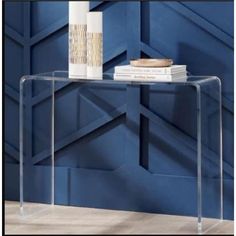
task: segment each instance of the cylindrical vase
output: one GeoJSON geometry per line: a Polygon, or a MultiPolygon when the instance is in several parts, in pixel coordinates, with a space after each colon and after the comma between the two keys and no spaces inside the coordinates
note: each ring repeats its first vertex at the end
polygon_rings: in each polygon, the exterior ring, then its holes
{"type": "Polygon", "coordinates": [[[91,12],[87,13],[87,78],[90,79],[102,79],[103,75],[103,25],[102,12],[91,12]]]}
{"type": "Polygon", "coordinates": [[[69,5],[69,78],[85,78],[87,75],[87,14],[89,11],[89,2],[87,1],[81,1],[71,2],[70,0],[69,5]]]}

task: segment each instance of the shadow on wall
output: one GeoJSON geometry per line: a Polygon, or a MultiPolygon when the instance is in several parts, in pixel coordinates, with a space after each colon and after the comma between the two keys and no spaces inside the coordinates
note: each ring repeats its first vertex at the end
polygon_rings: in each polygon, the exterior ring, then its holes
{"type": "Polygon", "coordinates": [[[221,61],[210,55],[198,48],[193,47],[189,44],[183,43],[179,43],[178,46],[178,53],[177,60],[178,64],[186,64],[187,66],[187,70],[193,75],[206,75],[219,76],[225,73],[226,71],[226,65],[221,61]]]}

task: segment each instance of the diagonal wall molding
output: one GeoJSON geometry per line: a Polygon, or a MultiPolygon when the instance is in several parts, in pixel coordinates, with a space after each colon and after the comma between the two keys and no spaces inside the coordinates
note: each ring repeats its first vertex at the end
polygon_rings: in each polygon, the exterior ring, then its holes
{"type": "Polygon", "coordinates": [[[48,37],[60,30],[64,27],[68,25],[68,17],[64,17],[53,24],[49,26],[45,29],[41,31],[35,35],[31,38],[30,39],[30,46],[36,45],[37,44],[41,41],[46,39],[48,37]]]}
{"type": "MultiPolygon", "coordinates": [[[[40,41],[44,40],[48,37],[65,27],[68,26],[68,16],[67,16],[63,18],[50,25],[46,28],[38,33],[32,37],[30,39],[30,46],[32,46],[39,43],[40,41]]],[[[91,8],[91,10],[95,10],[98,8],[104,7],[109,5],[108,2],[100,2],[96,4],[91,8]]]]}
{"type": "Polygon", "coordinates": [[[159,51],[159,50],[153,48],[144,42],[141,41],[140,44],[140,50],[142,51],[149,56],[155,58],[167,58],[167,57],[164,53],[159,51]]]}
{"type": "Polygon", "coordinates": [[[19,103],[19,93],[10,86],[5,83],[5,94],[13,100],[15,100],[13,101],[19,103]]]}
{"type": "Polygon", "coordinates": [[[19,150],[18,150],[14,147],[6,142],[4,144],[6,153],[12,157],[17,161],[19,162],[19,150]]]}
{"type": "MultiPolygon", "coordinates": [[[[170,123],[169,123],[160,117],[149,109],[142,105],[140,105],[140,113],[156,124],[163,129],[164,129],[164,139],[171,144],[175,142],[175,146],[181,147],[181,152],[186,155],[190,157],[195,155],[197,152],[196,139],[195,139],[189,135],[188,135],[179,129],[178,129],[170,123]]],[[[216,161],[219,160],[219,156],[217,156],[215,152],[211,150],[203,144],[202,143],[203,154],[203,158],[208,159],[213,163],[218,164],[220,164],[216,161]]],[[[233,177],[234,173],[233,168],[228,163],[224,161],[224,172],[228,174],[232,177],[233,177]]]]}
{"type": "MultiPolygon", "coordinates": [[[[92,122],[88,125],[73,133],[68,136],[55,144],[55,152],[57,152],[76,141],[89,134],[95,130],[100,128],[103,126],[108,124],[119,117],[125,114],[126,110],[126,105],[122,105],[122,106],[115,109],[111,112],[92,122]]],[[[34,156],[33,157],[33,163],[36,164],[41,161],[47,158],[51,155],[51,153],[50,149],[47,149],[34,156]]]]}
{"type": "Polygon", "coordinates": [[[207,32],[213,35],[213,36],[232,49],[234,48],[234,42],[233,38],[218,28],[214,25],[197,14],[188,8],[184,5],[178,2],[161,2],[166,5],[170,8],[174,10],[185,17],[189,20],[191,21],[207,32]]]}
{"type": "Polygon", "coordinates": [[[5,35],[7,36],[22,46],[24,46],[26,42],[25,41],[24,37],[19,34],[19,33],[9,26],[5,25],[5,35]]]}

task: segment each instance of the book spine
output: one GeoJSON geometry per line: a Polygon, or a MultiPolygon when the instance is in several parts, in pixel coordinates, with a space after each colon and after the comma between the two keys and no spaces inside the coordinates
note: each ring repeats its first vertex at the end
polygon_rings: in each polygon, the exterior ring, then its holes
{"type": "MultiPolygon", "coordinates": [[[[114,79],[125,80],[139,79],[140,80],[171,80],[174,78],[170,75],[143,75],[139,74],[141,75],[129,74],[116,74],[115,72],[114,77],[114,79]]],[[[183,75],[184,77],[184,74],[183,75]]]]}
{"type": "Polygon", "coordinates": [[[115,69],[115,73],[132,74],[130,73],[141,74],[154,74],[158,75],[169,74],[169,75],[186,71],[186,66],[183,65],[182,67],[176,68],[167,67],[169,68],[147,68],[129,67],[122,67],[116,66],[115,69]]]}
{"type": "Polygon", "coordinates": [[[172,71],[168,70],[170,68],[158,68],[154,69],[146,68],[121,68],[115,67],[115,73],[134,73],[145,74],[143,73],[152,74],[170,74],[171,72],[172,71]]]}

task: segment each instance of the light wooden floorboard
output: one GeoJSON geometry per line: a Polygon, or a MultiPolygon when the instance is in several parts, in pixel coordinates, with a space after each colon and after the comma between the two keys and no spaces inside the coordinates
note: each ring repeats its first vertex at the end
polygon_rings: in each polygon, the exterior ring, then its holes
{"type": "MultiPolygon", "coordinates": [[[[7,201],[5,204],[5,233],[8,234],[86,234],[182,234],[197,234],[196,225],[196,218],[192,217],[165,215],[124,211],[120,211],[100,209],[76,207],[64,206],[53,206],[41,204],[27,203],[25,209],[24,208],[25,215],[20,214],[19,203],[7,201]]],[[[204,219],[204,228],[205,234],[233,234],[233,221],[226,221],[220,222],[214,219],[204,219]]]]}

